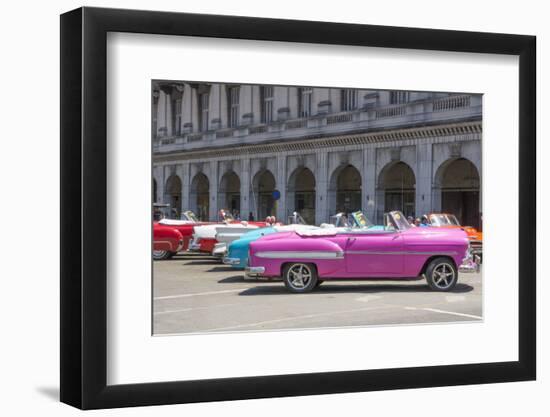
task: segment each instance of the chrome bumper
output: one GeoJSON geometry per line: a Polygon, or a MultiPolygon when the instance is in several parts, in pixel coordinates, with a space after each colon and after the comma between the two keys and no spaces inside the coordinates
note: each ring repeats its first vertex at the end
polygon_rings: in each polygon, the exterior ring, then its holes
{"type": "Polygon", "coordinates": [[[227,251],[227,245],[224,243],[218,243],[216,244],[215,245],[211,255],[216,256],[222,257],[225,256],[225,255],[227,251]]]}
{"type": "Polygon", "coordinates": [[[462,263],[459,267],[459,272],[464,273],[475,273],[479,272],[480,268],[480,266],[478,260],[479,258],[476,256],[472,257],[470,257],[464,258],[462,263]]]}
{"type": "Polygon", "coordinates": [[[240,258],[236,258],[224,257],[222,261],[224,263],[222,264],[231,265],[236,265],[240,264],[240,258]]]}
{"type": "Polygon", "coordinates": [[[259,266],[257,267],[246,267],[245,270],[245,276],[248,277],[258,277],[262,276],[265,271],[265,267],[259,266]]]}
{"type": "Polygon", "coordinates": [[[195,242],[197,241],[192,240],[189,245],[189,251],[199,251],[200,249],[200,242],[195,242]]]}

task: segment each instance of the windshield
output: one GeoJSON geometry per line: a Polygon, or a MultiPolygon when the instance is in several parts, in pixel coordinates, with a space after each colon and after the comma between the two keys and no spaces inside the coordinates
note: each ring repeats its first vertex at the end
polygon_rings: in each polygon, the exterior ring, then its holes
{"type": "Polygon", "coordinates": [[[195,222],[199,222],[199,220],[193,211],[187,210],[189,211],[184,211],[181,216],[181,219],[195,222]]]}
{"type": "Polygon", "coordinates": [[[288,224],[296,224],[305,225],[307,224],[300,214],[296,212],[295,212],[290,216],[288,218],[288,224]]]}
{"type": "Polygon", "coordinates": [[[435,226],[440,226],[459,225],[458,221],[454,215],[444,214],[431,214],[429,218],[430,219],[430,223],[435,226]]]}
{"type": "Polygon", "coordinates": [[[347,215],[344,213],[339,213],[335,215],[330,217],[330,223],[336,227],[349,228],[361,228],[361,229],[373,227],[374,225],[365,215],[362,211],[358,211],[347,215]]]}
{"type": "Polygon", "coordinates": [[[355,223],[351,226],[353,227],[366,228],[372,227],[373,223],[369,221],[369,220],[362,211],[358,211],[351,214],[351,219],[355,223]]]}
{"type": "Polygon", "coordinates": [[[344,213],[338,213],[338,214],[331,216],[329,221],[331,225],[335,226],[336,227],[351,227],[347,217],[344,213]]]}
{"type": "Polygon", "coordinates": [[[385,228],[388,230],[395,229],[400,231],[407,230],[412,227],[403,214],[399,211],[393,211],[385,215],[385,228]]]}
{"type": "Polygon", "coordinates": [[[175,215],[176,209],[172,209],[169,204],[154,204],[153,207],[153,219],[157,221],[163,219],[174,219],[178,217],[176,216],[175,215]]]}
{"type": "Polygon", "coordinates": [[[225,221],[230,222],[234,221],[234,218],[231,213],[228,212],[224,210],[220,210],[220,217],[222,221],[225,221]]]}

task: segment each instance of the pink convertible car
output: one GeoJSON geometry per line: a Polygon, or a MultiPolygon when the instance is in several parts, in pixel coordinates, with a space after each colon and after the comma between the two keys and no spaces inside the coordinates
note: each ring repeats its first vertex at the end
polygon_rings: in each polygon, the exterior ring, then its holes
{"type": "Polygon", "coordinates": [[[245,270],[245,274],[250,277],[282,278],[288,290],[298,293],[309,292],[323,281],[333,279],[352,279],[415,278],[423,275],[432,289],[438,291],[451,291],[458,281],[458,272],[479,272],[479,266],[474,260],[466,233],[459,229],[423,228],[411,226],[400,211],[387,213],[383,230],[355,229],[340,231],[325,229],[300,232],[277,233],[264,236],[250,244],[249,265],[245,270]]]}

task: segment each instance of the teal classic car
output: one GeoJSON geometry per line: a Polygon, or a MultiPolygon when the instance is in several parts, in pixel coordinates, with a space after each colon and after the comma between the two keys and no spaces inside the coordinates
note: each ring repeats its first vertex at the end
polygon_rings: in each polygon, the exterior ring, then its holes
{"type": "Polygon", "coordinates": [[[223,263],[231,266],[236,269],[243,269],[247,266],[249,245],[252,242],[266,235],[279,232],[290,231],[325,228],[336,228],[340,230],[346,230],[350,228],[373,228],[374,231],[378,228],[383,229],[383,226],[377,226],[372,224],[360,210],[347,216],[343,212],[332,216],[329,223],[322,224],[320,227],[307,225],[298,213],[294,213],[289,219],[289,224],[282,226],[271,226],[253,230],[246,233],[238,239],[229,244],[226,255],[223,259],[223,263]]]}

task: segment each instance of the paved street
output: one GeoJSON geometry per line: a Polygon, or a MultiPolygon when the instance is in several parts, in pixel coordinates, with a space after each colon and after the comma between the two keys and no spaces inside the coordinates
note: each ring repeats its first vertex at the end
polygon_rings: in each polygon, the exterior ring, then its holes
{"type": "Polygon", "coordinates": [[[222,264],[213,258],[192,254],[177,256],[167,261],[154,262],[154,334],[169,334],[205,332],[226,332],[352,326],[452,322],[482,320],[482,287],[481,274],[461,274],[456,288],[451,293],[439,293],[430,290],[424,280],[408,281],[361,281],[325,282],[316,291],[306,294],[290,294],[281,281],[275,282],[244,280],[242,272],[222,264]]]}

